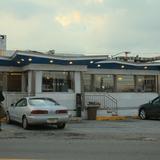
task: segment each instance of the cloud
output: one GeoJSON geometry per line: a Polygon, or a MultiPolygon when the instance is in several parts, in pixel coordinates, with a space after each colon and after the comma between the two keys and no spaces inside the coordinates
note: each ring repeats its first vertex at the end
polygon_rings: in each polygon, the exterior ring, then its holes
{"type": "Polygon", "coordinates": [[[84,3],[88,5],[89,4],[101,4],[105,1],[103,0],[84,0],[84,3]]]}
{"type": "Polygon", "coordinates": [[[55,20],[59,23],[64,27],[66,27],[70,25],[75,23],[79,23],[81,19],[81,15],[80,12],[76,11],[73,12],[67,15],[59,15],[55,17],[55,20]]]}
{"type": "Polygon", "coordinates": [[[80,31],[79,28],[83,27],[89,32],[94,31],[92,30],[96,31],[101,32],[101,29],[105,27],[104,26],[108,23],[108,25],[110,20],[109,17],[106,15],[100,15],[88,14],[90,13],[86,14],[82,13],[79,11],[74,11],[68,14],[63,13],[65,14],[63,15],[58,15],[54,17],[55,21],[61,25],[62,27],[66,28],[70,27],[74,28],[73,27],[77,28],[77,31],[80,31]]]}
{"type": "Polygon", "coordinates": [[[160,37],[159,29],[160,27],[159,14],[160,0],[136,0],[132,1],[124,0],[81,0],[77,1],[73,0],[21,0],[4,1],[0,1],[0,28],[1,34],[7,34],[8,38],[8,49],[24,49],[45,50],[54,49],[58,52],[96,52],[106,53],[107,51],[112,52],[117,52],[126,50],[133,51],[147,50],[152,51],[159,51],[160,49],[159,45],[160,37]]]}

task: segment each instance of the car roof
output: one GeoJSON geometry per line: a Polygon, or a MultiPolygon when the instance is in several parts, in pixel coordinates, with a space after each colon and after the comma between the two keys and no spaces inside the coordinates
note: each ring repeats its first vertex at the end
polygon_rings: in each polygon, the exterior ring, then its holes
{"type": "Polygon", "coordinates": [[[34,99],[53,99],[49,97],[45,97],[33,96],[29,96],[25,97],[22,98],[31,99],[33,98],[34,99]]]}

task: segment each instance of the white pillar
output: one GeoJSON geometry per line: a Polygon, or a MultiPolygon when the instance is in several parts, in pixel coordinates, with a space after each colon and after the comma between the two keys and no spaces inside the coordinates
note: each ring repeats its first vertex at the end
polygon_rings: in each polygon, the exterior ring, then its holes
{"type": "Polygon", "coordinates": [[[28,87],[27,88],[29,96],[30,95],[32,91],[32,71],[28,71],[28,87]]]}
{"type": "Polygon", "coordinates": [[[81,73],[79,72],[75,72],[74,80],[75,82],[75,93],[81,93],[81,73]]]}
{"type": "Polygon", "coordinates": [[[42,91],[42,71],[35,71],[35,94],[43,92],[42,91]]]}

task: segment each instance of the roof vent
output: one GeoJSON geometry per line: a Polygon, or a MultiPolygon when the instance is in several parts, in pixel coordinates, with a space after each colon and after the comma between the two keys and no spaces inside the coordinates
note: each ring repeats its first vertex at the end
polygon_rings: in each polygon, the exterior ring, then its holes
{"type": "Polygon", "coordinates": [[[50,50],[49,49],[48,54],[54,55],[55,54],[55,50],[50,50]]]}

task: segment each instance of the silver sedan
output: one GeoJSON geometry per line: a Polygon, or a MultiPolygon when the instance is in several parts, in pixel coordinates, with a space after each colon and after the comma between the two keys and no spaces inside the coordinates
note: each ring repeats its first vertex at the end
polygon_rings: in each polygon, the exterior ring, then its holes
{"type": "Polygon", "coordinates": [[[67,108],[60,105],[54,100],[50,98],[38,97],[26,97],[19,100],[19,101],[14,104],[13,104],[7,109],[6,114],[7,123],[12,123],[10,122],[15,121],[21,123],[23,128],[26,129],[28,129],[30,125],[47,124],[51,124],[58,125],[56,126],[60,129],[63,129],[68,121],[69,119],[68,111],[67,108]]]}

